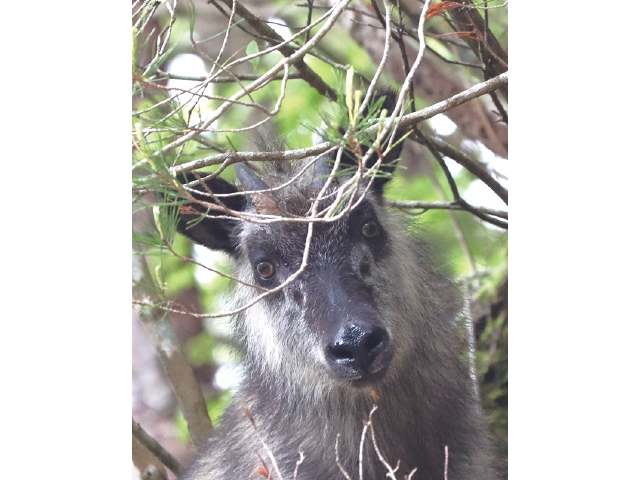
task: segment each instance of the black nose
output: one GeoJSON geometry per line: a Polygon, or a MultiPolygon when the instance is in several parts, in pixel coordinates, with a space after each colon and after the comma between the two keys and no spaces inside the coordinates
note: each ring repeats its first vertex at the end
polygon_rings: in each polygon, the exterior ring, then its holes
{"type": "Polygon", "coordinates": [[[386,330],[379,326],[373,328],[369,326],[360,324],[351,324],[340,329],[334,340],[327,345],[325,352],[325,356],[332,370],[340,377],[350,379],[363,378],[377,372],[386,366],[390,359],[389,336],[386,330]]]}

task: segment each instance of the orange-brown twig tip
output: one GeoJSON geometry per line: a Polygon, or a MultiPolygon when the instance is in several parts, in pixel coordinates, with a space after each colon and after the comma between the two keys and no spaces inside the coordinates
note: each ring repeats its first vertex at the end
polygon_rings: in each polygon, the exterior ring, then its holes
{"type": "Polygon", "coordinates": [[[373,398],[375,403],[378,403],[379,401],[379,397],[375,390],[373,388],[370,393],[372,397],[373,398]]]}
{"type": "Polygon", "coordinates": [[[244,405],[240,407],[241,408],[243,412],[248,418],[251,422],[254,427],[256,427],[255,421],[249,411],[248,407],[244,405]]]}

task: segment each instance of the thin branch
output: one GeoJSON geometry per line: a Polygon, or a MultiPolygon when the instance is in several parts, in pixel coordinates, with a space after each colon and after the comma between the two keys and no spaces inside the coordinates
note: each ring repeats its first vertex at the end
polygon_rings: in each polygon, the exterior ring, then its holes
{"type": "MultiPolygon", "coordinates": [[[[382,74],[384,66],[386,63],[388,58],[390,47],[390,40],[392,35],[391,26],[391,16],[392,6],[385,0],[384,0],[385,12],[385,18],[380,20],[385,26],[385,41],[384,48],[381,60],[379,63],[375,73],[360,107],[359,113],[363,114],[368,105],[370,100],[373,96],[378,80],[382,74]]],[[[370,3],[375,7],[377,13],[379,13],[377,5],[374,0],[370,3]]]]}
{"type": "MultiPolygon", "coordinates": [[[[492,190],[493,190],[504,203],[508,205],[508,190],[503,186],[488,172],[484,166],[472,159],[463,152],[455,148],[439,137],[435,136],[429,138],[441,153],[460,164],[484,183],[492,190]]],[[[421,144],[421,138],[417,136],[410,137],[421,144]]]]}
{"type": "Polygon", "coordinates": [[[400,122],[400,126],[404,128],[433,117],[438,114],[443,113],[469,101],[488,93],[508,84],[508,72],[505,72],[487,81],[477,84],[466,90],[447,99],[419,111],[405,115],[400,122]]]}
{"type": "MultiPolygon", "coordinates": [[[[197,446],[202,445],[211,434],[212,426],[204,398],[191,368],[180,348],[176,334],[166,316],[162,314],[161,308],[154,308],[150,310],[138,309],[138,315],[156,349],[160,361],[171,383],[186,421],[192,441],[197,446]]],[[[161,300],[158,295],[143,287],[144,284],[154,284],[143,256],[133,255],[133,262],[134,280],[133,295],[134,299],[133,304],[141,305],[150,304],[157,307],[161,300]]]]}
{"type": "Polygon", "coordinates": [[[504,229],[508,229],[508,223],[493,217],[482,212],[477,210],[466,202],[462,197],[459,201],[464,210],[466,210],[473,214],[482,220],[504,229]]]}
{"type": "MultiPolygon", "coordinates": [[[[451,210],[446,210],[452,225],[454,233],[463,252],[469,263],[470,268],[474,273],[477,271],[474,258],[470,251],[464,234],[455,216],[451,210]]],[[[447,198],[443,189],[437,177],[434,172],[428,159],[425,163],[431,182],[438,194],[443,200],[447,198]]],[[[445,165],[443,169],[448,176],[453,185],[452,191],[454,196],[454,201],[459,204],[461,203],[461,199],[458,193],[457,186],[453,180],[450,173],[443,160],[440,157],[441,163],[445,165]]]]}
{"type": "MultiPolygon", "coordinates": [[[[203,122],[202,128],[207,128],[222,116],[234,101],[262,87],[287,64],[295,64],[323,38],[334,25],[350,0],[340,0],[333,8],[325,23],[313,38],[289,57],[286,57],[281,60],[258,79],[234,94],[211,114],[209,118],[203,122]]],[[[154,155],[162,155],[168,152],[192,139],[196,132],[190,132],[170,143],[154,153],[154,155]]]]}
{"type": "MultiPolygon", "coordinates": [[[[219,0],[230,8],[234,3],[238,14],[247,21],[248,24],[259,34],[267,38],[272,42],[278,44],[284,42],[284,39],[279,35],[265,22],[254,15],[241,4],[235,4],[234,0],[219,0]]],[[[321,77],[306,64],[303,60],[304,55],[300,55],[293,63],[296,67],[300,75],[307,83],[318,91],[322,95],[328,95],[334,102],[337,98],[337,94],[330,86],[323,81],[321,77]]],[[[298,51],[289,45],[285,44],[277,49],[286,57],[294,57],[298,51]]]]}
{"type": "Polygon", "coordinates": [[[505,109],[500,101],[496,92],[495,91],[490,93],[490,96],[493,102],[496,107],[498,113],[505,124],[508,124],[508,115],[505,109]]]}
{"type": "MultiPolygon", "coordinates": [[[[507,71],[508,65],[508,58],[506,53],[498,41],[489,29],[486,33],[486,37],[483,33],[483,27],[484,21],[477,10],[477,7],[472,0],[457,0],[458,3],[463,4],[466,8],[455,8],[447,11],[453,22],[452,26],[456,32],[468,33],[465,35],[460,35],[465,42],[471,47],[478,57],[484,60],[486,70],[489,77],[495,77],[507,71]],[[482,52],[483,47],[490,55],[484,55],[484,59],[482,52]]],[[[505,84],[499,88],[503,94],[504,98],[508,98],[508,91],[505,84]]]]}
{"type": "Polygon", "coordinates": [[[253,417],[247,407],[243,405],[242,410],[247,417],[250,421],[255,431],[257,436],[270,459],[275,470],[279,480],[284,480],[278,466],[277,462],[271,450],[266,443],[262,437],[260,433],[253,417]]]}
{"type": "MultiPolygon", "coordinates": [[[[483,220],[506,229],[508,224],[497,219],[492,218],[477,210],[465,201],[460,195],[455,181],[442,157],[435,147],[433,143],[429,138],[422,134],[417,128],[415,132],[421,143],[425,144],[436,159],[445,174],[448,183],[452,192],[455,202],[461,206],[465,210],[469,211],[483,220]]],[[[473,271],[475,271],[475,264],[464,239],[464,236],[454,216],[450,212],[450,217],[466,255],[468,256],[473,271]]],[[[446,198],[438,182],[433,176],[434,184],[441,194],[442,198],[446,198]]]]}
{"type": "MultiPolygon", "coordinates": [[[[182,164],[171,169],[174,175],[199,169],[213,165],[217,165],[229,160],[229,164],[246,161],[286,161],[297,160],[325,153],[333,147],[332,142],[325,142],[308,148],[273,152],[229,152],[215,155],[182,164]]],[[[444,112],[496,89],[508,82],[508,71],[500,76],[474,86],[448,99],[414,113],[406,114],[399,122],[399,126],[405,129],[434,116],[444,112]]],[[[441,152],[462,164],[479,178],[489,185],[506,203],[507,193],[505,189],[487,173],[484,176],[473,160],[460,154],[445,142],[433,136],[433,141],[441,152]]],[[[364,134],[372,133],[378,130],[378,126],[374,125],[364,130],[364,134]]],[[[167,149],[174,144],[166,146],[163,150],[167,149]]]]}
{"type": "MultiPolygon", "coordinates": [[[[192,76],[175,74],[158,70],[160,77],[152,77],[154,81],[162,81],[170,79],[212,83],[237,83],[238,80],[243,81],[255,81],[262,76],[255,74],[238,74],[234,77],[218,77],[212,78],[209,76],[192,76]]],[[[289,80],[297,79],[301,79],[300,73],[296,72],[288,75],[289,80]]],[[[285,75],[275,75],[271,80],[282,80],[285,75]]]]}
{"type": "MultiPolygon", "coordinates": [[[[313,1],[315,0],[307,0],[308,11],[307,18],[307,26],[308,28],[311,24],[312,20],[313,8],[313,1]]],[[[302,43],[307,43],[309,39],[311,32],[310,28],[305,35],[304,42],[302,43]]]]}
{"type": "Polygon", "coordinates": [[[444,449],[445,453],[444,473],[444,480],[448,480],[448,468],[449,458],[448,445],[445,445],[444,449]]]}
{"type": "Polygon", "coordinates": [[[359,447],[359,457],[358,464],[359,476],[359,480],[363,480],[364,452],[364,445],[366,437],[366,433],[368,429],[371,424],[370,421],[364,424],[362,431],[359,447]]]}
{"type": "MultiPolygon", "coordinates": [[[[418,129],[417,128],[414,132],[422,144],[426,146],[429,150],[440,166],[444,174],[448,183],[454,199],[454,201],[459,202],[461,198],[456,184],[450,171],[444,160],[435,146],[433,142],[418,129]]],[[[446,196],[442,197],[446,199],[446,196]]]]}
{"type": "Polygon", "coordinates": [[[296,463],[293,476],[293,480],[296,480],[297,478],[297,474],[299,466],[301,465],[304,459],[304,454],[301,450],[299,453],[300,457],[298,461],[296,463]]]}
{"type": "MultiPolygon", "coordinates": [[[[469,287],[469,281],[464,280],[462,286],[463,304],[461,313],[463,318],[467,335],[467,343],[469,354],[469,373],[473,388],[473,392],[475,397],[478,402],[480,401],[480,392],[478,382],[476,364],[476,348],[474,324],[470,308],[470,299],[471,293],[469,287]]],[[[477,274],[477,270],[474,270],[474,278],[477,274]]]]}
{"type": "Polygon", "coordinates": [[[176,252],[166,240],[163,240],[163,245],[176,257],[185,262],[192,263],[211,272],[233,281],[256,289],[262,291],[268,290],[258,285],[248,283],[241,280],[233,276],[226,274],[225,273],[207,266],[199,262],[192,258],[181,255],[176,252]]]}
{"type": "Polygon", "coordinates": [[[171,471],[178,477],[182,474],[182,467],[176,459],[154,439],[144,431],[142,427],[132,419],[132,430],[133,436],[157,458],[171,471]]]}
{"type": "Polygon", "coordinates": [[[374,404],[374,405],[369,414],[369,418],[365,426],[369,426],[371,430],[371,436],[374,449],[381,463],[385,466],[388,471],[387,475],[391,478],[395,478],[395,474],[398,468],[394,469],[391,466],[388,462],[383,456],[378,446],[373,425],[372,417],[373,413],[377,410],[378,406],[374,404]]]}
{"type": "Polygon", "coordinates": [[[351,478],[341,463],[339,457],[339,442],[340,434],[336,434],[335,451],[335,460],[336,464],[340,470],[347,480],[352,480],[351,478]]]}
{"type": "MultiPolygon", "coordinates": [[[[463,206],[460,203],[455,201],[449,202],[439,201],[441,202],[413,201],[387,200],[387,205],[401,209],[416,209],[423,210],[422,213],[432,209],[459,210],[469,211],[463,206]]],[[[490,215],[505,219],[508,219],[508,212],[490,208],[473,206],[473,209],[488,215],[490,215]]]]}
{"type": "MultiPolygon", "coordinates": [[[[490,97],[503,121],[506,125],[508,122],[508,117],[506,111],[502,105],[500,101],[496,92],[495,91],[490,93],[490,97]]],[[[487,49],[486,42],[480,42],[480,51],[482,56],[483,64],[483,71],[484,79],[487,80],[490,78],[488,70],[486,67],[487,49]]],[[[483,35],[487,39],[490,31],[489,26],[489,9],[485,8],[484,22],[483,25],[484,30],[483,35]]]]}
{"type": "Polygon", "coordinates": [[[326,142],[314,146],[302,149],[297,149],[285,151],[265,152],[228,152],[214,155],[182,164],[171,169],[173,174],[177,175],[206,167],[225,163],[229,165],[240,162],[263,162],[300,160],[312,156],[321,155],[326,153],[335,146],[330,142],[326,142]]]}

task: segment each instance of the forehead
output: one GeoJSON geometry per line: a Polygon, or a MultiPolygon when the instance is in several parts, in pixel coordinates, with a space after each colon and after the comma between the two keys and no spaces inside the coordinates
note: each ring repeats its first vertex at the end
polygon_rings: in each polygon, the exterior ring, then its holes
{"type": "MultiPolygon", "coordinates": [[[[288,222],[284,221],[270,224],[258,224],[244,223],[242,237],[250,255],[271,255],[276,254],[281,257],[293,259],[302,256],[309,231],[309,222],[288,222]]],[[[374,200],[365,198],[354,210],[333,222],[316,222],[313,226],[313,233],[310,246],[310,255],[326,255],[331,256],[348,247],[363,222],[377,218],[374,200]]]]}
{"type": "MultiPolygon", "coordinates": [[[[313,178],[312,169],[308,169],[298,176],[298,166],[281,162],[270,165],[266,165],[267,169],[262,176],[265,183],[274,189],[270,192],[251,196],[248,212],[280,216],[285,218],[302,219],[308,216],[324,182],[313,178]]],[[[267,224],[242,222],[242,231],[241,236],[250,254],[261,252],[267,255],[276,253],[285,258],[290,258],[302,255],[308,234],[309,222],[289,222],[285,220],[281,222],[267,224]]],[[[311,245],[311,253],[329,253],[333,250],[347,245],[354,228],[360,228],[360,222],[376,217],[377,198],[372,194],[366,194],[365,198],[349,213],[334,221],[314,223],[311,245]]],[[[318,202],[317,212],[321,212],[332,205],[340,182],[334,180],[324,194],[325,198],[318,202]]]]}

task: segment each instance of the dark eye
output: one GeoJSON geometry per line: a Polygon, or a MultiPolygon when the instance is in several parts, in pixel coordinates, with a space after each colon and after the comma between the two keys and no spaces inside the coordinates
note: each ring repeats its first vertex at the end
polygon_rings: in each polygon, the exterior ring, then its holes
{"type": "Polygon", "coordinates": [[[270,261],[264,261],[256,264],[255,268],[260,277],[264,279],[269,279],[273,277],[275,273],[275,266],[270,261]]]}
{"type": "Polygon", "coordinates": [[[373,221],[368,221],[362,225],[361,231],[364,237],[371,238],[375,237],[377,236],[379,232],[379,228],[377,222],[373,221]]]}

